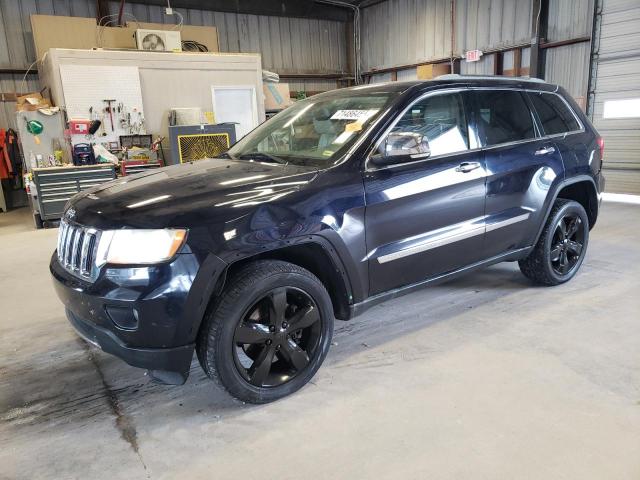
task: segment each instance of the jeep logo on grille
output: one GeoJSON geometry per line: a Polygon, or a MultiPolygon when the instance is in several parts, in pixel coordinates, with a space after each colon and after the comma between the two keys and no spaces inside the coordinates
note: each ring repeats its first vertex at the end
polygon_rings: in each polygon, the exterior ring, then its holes
{"type": "Polygon", "coordinates": [[[65,214],[66,218],[71,219],[72,219],[75,217],[76,213],[75,209],[71,208],[72,209],[68,209],[65,214]]]}

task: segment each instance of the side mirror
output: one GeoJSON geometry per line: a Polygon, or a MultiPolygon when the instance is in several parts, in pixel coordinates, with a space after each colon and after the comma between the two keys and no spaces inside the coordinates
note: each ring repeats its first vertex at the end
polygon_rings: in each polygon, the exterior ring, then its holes
{"type": "Polygon", "coordinates": [[[371,162],[377,166],[383,166],[404,163],[427,158],[431,155],[428,141],[423,135],[413,132],[392,132],[387,137],[380,145],[377,153],[371,156],[371,162]]]}

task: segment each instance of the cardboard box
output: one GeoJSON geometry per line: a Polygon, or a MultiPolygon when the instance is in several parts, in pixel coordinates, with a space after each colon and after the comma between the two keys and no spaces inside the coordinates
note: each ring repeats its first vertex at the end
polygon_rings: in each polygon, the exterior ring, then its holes
{"type": "Polygon", "coordinates": [[[31,15],[31,23],[33,35],[33,39],[36,51],[36,58],[41,61],[47,51],[51,48],[83,48],[87,49],[96,46],[96,18],[73,17],[46,15],[31,15]]]}
{"type": "Polygon", "coordinates": [[[293,104],[293,102],[290,97],[290,88],[288,83],[279,83],[265,82],[263,85],[265,110],[281,110],[293,104]]]}
{"type": "Polygon", "coordinates": [[[427,80],[432,79],[438,76],[447,74],[451,73],[450,70],[450,63],[438,63],[434,64],[420,65],[416,67],[417,79],[422,80],[427,80]]]}
{"type": "Polygon", "coordinates": [[[16,111],[35,111],[43,108],[47,108],[52,107],[48,99],[42,97],[41,93],[35,92],[16,97],[16,111]]]}

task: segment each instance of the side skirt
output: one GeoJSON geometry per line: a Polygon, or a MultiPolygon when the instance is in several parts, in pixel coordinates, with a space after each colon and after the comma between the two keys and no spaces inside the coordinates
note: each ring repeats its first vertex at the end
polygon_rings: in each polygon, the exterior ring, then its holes
{"type": "Polygon", "coordinates": [[[407,294],[427,286],[433,285],[446,282],[491,265],[503,262],[518,260],[527,256],[534,246],[530,246],[514,250],[512,250],[499,255],[467,266],[453,271],[395,289],[370,297],[363,301],[350,305],[350,319],[360,315],[372,307],[381,303],[407,294]]]}

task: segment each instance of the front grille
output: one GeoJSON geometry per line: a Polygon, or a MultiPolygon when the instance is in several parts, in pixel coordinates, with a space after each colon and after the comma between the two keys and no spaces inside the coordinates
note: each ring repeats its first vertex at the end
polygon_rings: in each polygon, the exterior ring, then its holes
{"type": "Polygon", "coordinates": [[[67,223],[66,221],[61,221],[59,231],[57,249],[57,253],[59,262],[66,270],[75,275],[88,279],[92,277],[94,266],[95,253],[97,245],[97,230],[67,223]]]}

